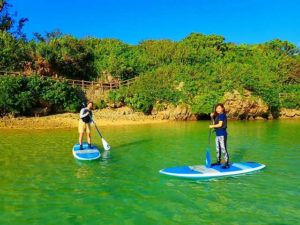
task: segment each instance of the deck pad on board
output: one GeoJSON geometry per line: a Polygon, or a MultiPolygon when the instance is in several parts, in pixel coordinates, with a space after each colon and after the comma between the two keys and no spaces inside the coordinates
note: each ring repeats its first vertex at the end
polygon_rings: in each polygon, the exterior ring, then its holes
{"type": "Polygon", "coordinates": [[[96,146],[92,146],[92,148],[89,148],[87,143],[83,143],[83,150],[80,150],[80,146],[79,144],[75,144],[73,147],[72,151],[73,155],[76,159],[83,160],[93,160],[98,159],[101,155],[99,151],[96,146]]]}

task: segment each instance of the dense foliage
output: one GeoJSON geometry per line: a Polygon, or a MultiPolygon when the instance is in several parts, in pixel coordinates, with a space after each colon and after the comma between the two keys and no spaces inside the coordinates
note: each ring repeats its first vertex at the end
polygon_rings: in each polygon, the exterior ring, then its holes
{"type": "Polygon", "coordinates": [[[60,82],[38,76],[22,77],[24,76],[0,76],[0,114],[4,115],[10,113],[14,115],[33,115],[35,110],[39,108],[47,108],[48,113],[65,112],[76,112],[86,100],[82,91],[69,85],[65,82],[60,82]]]}
{"type": "Polygon", "coordinates": [[[224,92],[236,89],[241,91],[246,90],[250,91],[255,95],[262,97],[264,101],[268,104],[271,112],[276,115],[280,107],[293,108],[300,108],[300,90],[299,86],[300,70],[300,58],[299,51],[296,46],[288,42],[279,40],[274,40],[263,44],[255,45],[236,45],[232,43],[225,43],[223,37],[213,35],[207,36],[194,33],[181,41],[177,42],[165,41],[147,41],[136,47],[144,50],[140,52],[146,69],[142,73],[136,83],[128,90],[127,89],[121,90],[110,97],[115,101],[114,96],[123,95],[120,99],[129,104],[138,111],[149,112],[155,102],[160,101],[172,102],[176,104],[181,103],[186,103],[190,105],[195,114],[208,113],[211,109],[212,104],[222,100],[224,92]]]}
{"type": "Polygon", "coordinates": [[[299,108],[299,98],[300,60],[299,49],[293,44],[287,41],[275,40],[261,44],[253,45],[238,45],[226,42],[222,36],[193,33],[182,40],[177,42],[166,40],[147,40],[133,46],[114,39],[101,39],[91,38],[77,39],[69,35],[63,35],[59,32],[49,33],[44,36],[36,33],[36,40],[28,41],[16,38],[3,30],[0,34],[0,66],[8,70],[18,70],[29,71],[44,75],[56,75],[74,79],[97,80],[105,80],[109,77],[122,80],[134,77],[138,77],[137,81],[128,89],[124,88],[110,94],[110,100],[115,101],[120,101],[131,106],[138,111],[149,113],[153,107],[155,103],[166,102],[177,104],[184,103],[190,105],[194,114],[210,112],[212,103],[222,100],[224,92],[236,89],[241,91],[250,90],[254,95],[262,97],[269,106],[271,112],[276,113],[281,107],[294,108],[299,108]]]}

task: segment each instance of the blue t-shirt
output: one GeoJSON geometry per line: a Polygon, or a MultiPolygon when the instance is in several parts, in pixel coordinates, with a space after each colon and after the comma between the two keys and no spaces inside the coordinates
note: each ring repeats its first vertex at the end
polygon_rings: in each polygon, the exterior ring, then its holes
{"type": "Polygon", "coordinates": [[[227,136],[227,130],[226,132],[227,126],[227,117],[225,113],[220,113],[222,114],[217,115],[214,120],[216,125],[217,123],[218,125],[219,121],[223,121],[222,127],[218,128],[215,128],[216,134],[216,136],[227,136]]]}

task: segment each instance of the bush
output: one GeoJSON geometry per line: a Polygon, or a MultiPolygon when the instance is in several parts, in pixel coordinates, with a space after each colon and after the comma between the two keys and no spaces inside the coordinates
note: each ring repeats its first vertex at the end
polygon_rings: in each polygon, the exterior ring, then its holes
{"type": "Polygon", "coordinates": [[[0,77],[0,110],[1,114],[6,114],[10,113],[14,115],[33,115],[33,109],[37,107],[47,107],[51,108],[53,112],[75,112],[79,110],[82,102],[87,101],[83,93],[80,89],[71,86],[65,82],[54,81],[48,78],[43,78],[38,76],[22,77],[2,76],[4,77],[0,77]]]}
{"type": "Polygon", "coordinates": [[[286,87],[281,91],[280,98],[280,102],[282,107],[284,108],[288,108],[293,109],[293,108],[298,109],[300,109],[300,90],[299,85],[291,85],[287,87],[286,87]]]}
{"type": "Polygon", "coordinates": [[[129,105],[135,110],[138,111],[140,111],[146,114],[150,114],[153,108],[153,100],[150,96],[141,94],[134,94],[134,95],[125,99],[125,102],[129,105]]]}
{"type": "Polygon", "coordinates": [[[106,102],[102,99],[97,102],[95,102],[95,105],[97,109],[103,109],[107,107],[107,106],[106,102]]]}
{"type": "Polygon", "coordinates": [[[5,76],[0,78],[0,110],[1,114],[11,113],[15,115],[16,114],[27,114],[30,109],[36,104],[36,100],[35,96],[31,94],[30,90],[27,89],[27,83],[25,78],[21,77],[13,77],[5,76]]]}
{"type": "Polygon", "coordinates": [[[191,109],[194,114],[199,114],[197,115],[204,114],[208,114],[213,111],[214,107],[214,105],[218,103],[221,98],[221,96],[218,96],[216,93],[218,92],[207,92],[209,93],[205,93],[198,95],[195,96],[191,104],[191,109]]]}
{"type": "Polygon", "coordinates": [[[125,91],[122,88],[118,93],[125,98],[125,102],[129,105],[134,109],[143,112],[148,115],[151,111],[155,102],[160,101],[172,103],[178,102],[180,98],[180,93],[175,87],[175,72],[172,67],[162,67],[156,70],[146,73],[140,76],[130,88],[125,91]]]}
{"type": "Polygon", "coordinates": [[[118,90],[111,90],[108,95],[108,99],[110,102],[117,103],[121,103],[119,102],[123,103],[125,99],[126,93],[127,90],[125,89],[120,89],[118,90]]]}

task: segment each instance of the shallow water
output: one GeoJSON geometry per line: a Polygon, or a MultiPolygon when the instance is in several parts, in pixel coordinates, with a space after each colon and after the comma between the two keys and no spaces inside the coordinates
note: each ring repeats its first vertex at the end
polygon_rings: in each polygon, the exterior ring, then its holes
{"type": "MultiPolygon", "coordinates": [[[[300,178],[300,121],[256,121],[252,122],[230,122],[228,142],[229,151],[232,161],[254,161],[266,164],[267,168],[258,173],[230,178],[206,181],[192,181],[165,176],[158,173],[160,169],[173,166],[203,164],[208,136],[208,122],[185,122],[119,127],[102,127],[102,132],[112,147],[110,154],[99,160],[91,162],[81,162],[73,158],[71,151],[72,146],[77,140],[77,129],[33,130],[0,130],[0,167],[0,224],[153,224],[298,224],[300,217],[300,178]]],[[[101,146],[101,142],[94,129],[93,137],[96,145],[101,146]]],[[[214,158],[213,145],[210,154],[214,158]]]]}

